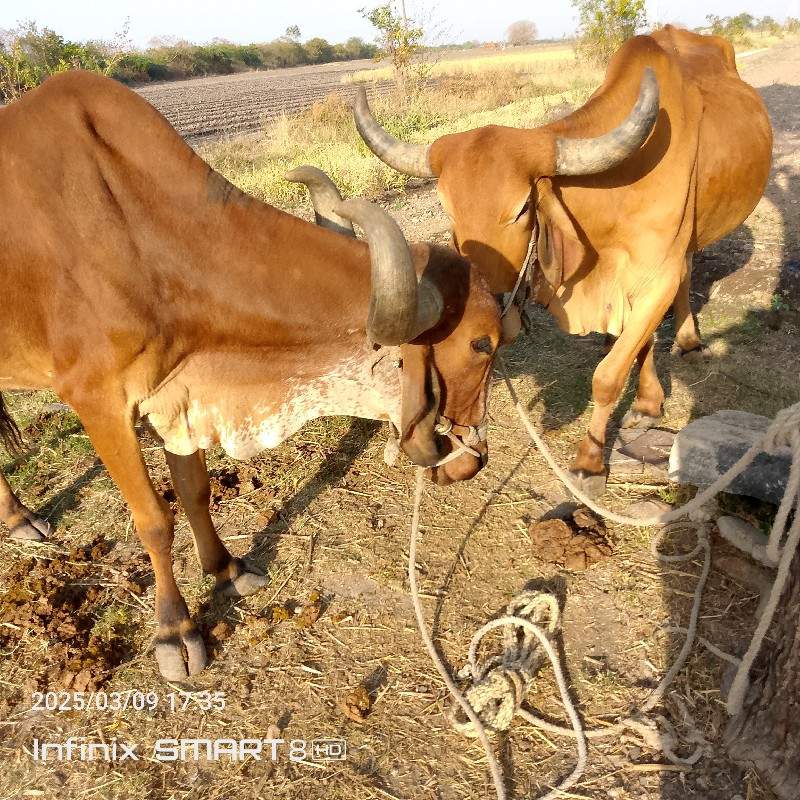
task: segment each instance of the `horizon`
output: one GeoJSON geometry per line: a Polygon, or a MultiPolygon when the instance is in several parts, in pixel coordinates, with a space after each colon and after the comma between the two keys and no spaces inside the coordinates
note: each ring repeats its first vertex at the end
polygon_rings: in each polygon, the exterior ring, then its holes
{"type": "MultiPolygon", "coordinates": [[[[169,37],[201,45],[220,38],[236,44],[266,43],[282,37],[290,26],[299,26],[301,43],[319,37],[335,45],[355,36],[370,43],[375,41],[376,31],[359,12],[359,8],[379,5],[378,0],[331,0],[323,5],[319,0],[300,0],[292,5],[268,9],[253,0],[228,0],[224,14],[209,0],[164,4],[155,0],[140,0],[129,13],[112,9],[96,0],[75,0],[68,5],[59,0],[28,0],[23,11],[17,12],[5,5],[0,10],[0,29],[12,29],[26,21],[33,21],[39,29],[48,28],[70,41],[112,41],[130,18],[128,41],[134,49],[145,49],[151,39],[169,37]]],[[[506,28],[517,20],[530,19],[536,24],[539,39],[558,39],[573,36],[577,28],[577,13],[568,0],[560,0],[533,14],[528,3],[523,0],[493,0],[490,15],[485,11],[486,5],[472,0],[434,0],[430,2],[407,1],[408,17],[420,21],[431,39],[428,45],[504,41],[506,28]]],[[[691,0],[646,0],[647,23],[680,23],[690,28],[705,27],[710,14],[722,17],[748,13],[759,19],[769,15],[782,24],[787,17],[798,17],[798,0],[702,0],[698,3],[691,0]]]]}

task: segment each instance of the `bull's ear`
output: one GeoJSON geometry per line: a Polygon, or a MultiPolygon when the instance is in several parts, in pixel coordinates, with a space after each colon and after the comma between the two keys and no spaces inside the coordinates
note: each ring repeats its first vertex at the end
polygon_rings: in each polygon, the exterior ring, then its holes
{"type": "Polygon", "coordinates": [[[513,304],[509,306],[501,321],[501,332],[500,345],[505,345],[515,341],[521,329],[521,318],[519,308],[513,304]]]}
{"type": "Polygon", "coordinates": [[[417,427],[424,424],[432,417],[434,421],[429,424],[432,429],[438,409],[439,399],[439,386],[431,386],[431,375],[432,371],[429,367],[431,348],[427,345],[410,345],[403,345],[401,350],[403,366],[402,379],[401,440],[406,440],[412,435],[417,427]]]}
{"type": "Polygon", "coordinates": [[[559,199],[554,195],[549,179],[544,179],[537,182],[537,221],[538,225],[537,246],[537,261],[547,282],[555,289],[577,272],[584,258],[586,251],[571,220],[559,199]]]}
{"type": "Polygon", "coordinates": [[[436,372],[431,363],[431,348],[427,345],[415,345],[409,344],[402,346],[403,373],[402,377],[401,442],[405,451],[418,464],[434,464],[438,458],[437,438],[434,430],[440,402],[440,389],[436,372]]]}

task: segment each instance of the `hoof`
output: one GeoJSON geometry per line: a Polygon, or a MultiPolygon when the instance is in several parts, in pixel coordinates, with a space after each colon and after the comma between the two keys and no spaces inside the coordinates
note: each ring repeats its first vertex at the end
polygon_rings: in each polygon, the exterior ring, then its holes
{"type": "Polygon", "coordinates": [[[30,518],[20,523],[11,530],[10,534],[10,538],[21,541],[45,541],[52,533],[52,529],[48,523],[44,520],[32,514],[30,518]]]}
{"type": "Polygon", "coordinates": [[[658,425],[661,421],[660,417],[656,417],[648,415],[643,412],[634,409],[630,409],[623,418],[620,425],[621,429],[637,429],[646,430],[658,425]]]}
{"type": "Polygon", "coordinates": [[[606,486],[606,477],[605,473],[599,474],[593,474],[589,473],[584,470],[578,470],[570,473],[574,482],[581,491],[591,499],[596,499],[604,494],[606,486]]]}
{"type": "Polygon", "coordinates": [[[172,634],[156,637],[155,652],[160,674],[168,681],[183,681],[189,676],[198,674],[203,671],[207,663],[206,650],[201,636],[192,623],[191,629],[182,634],[172,634]]]}
{"type": "Polygon", "coordinates": [[[700,365],[713,358],[707,345],[701,344],[689,349],[685,350],[676,344],[672,350],[672,354],[679,354],[683,362],[695,365],[700,365]]]}
{"type": "Polygon", "coordinates": [[[227,597],[237,598],[251,595],[263,588],[268,583],[268,579],[261,570],[238,558],[234,560],[237,573],[234,577],[217,584],[216,591],[227,597]]]}

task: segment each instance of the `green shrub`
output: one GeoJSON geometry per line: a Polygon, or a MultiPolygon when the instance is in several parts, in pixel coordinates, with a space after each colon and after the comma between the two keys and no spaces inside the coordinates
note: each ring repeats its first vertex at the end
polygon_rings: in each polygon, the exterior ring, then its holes
{"type": "Polygon", "coordinates": [[[113,65],[113,57],[102,52],[97,45],[69,42],[49,28],[38,29],[35,23],[28,21],[20,25],[17,29],[6,32],[6,44],[0,46],[0,94],[7,103],[17,99],[26,91],[38,85],[49,76],[74,68],[79,68],[106,73],[113,65]]]}
{"type": "Polygon", "coordinates": [[[572,0],[572,5],[578,10],[579,16],[578,38],[576,49],[579,56],[596,65],[604,65],[625,40],[633,36],[646,25],[646,14],[644,0],[572,0]]]}

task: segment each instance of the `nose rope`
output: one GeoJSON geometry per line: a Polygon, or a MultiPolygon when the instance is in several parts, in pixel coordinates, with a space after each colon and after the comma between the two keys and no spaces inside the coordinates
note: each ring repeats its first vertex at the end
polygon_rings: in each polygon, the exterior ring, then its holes
{"type": "Polygon", "coordinates": [[[536,247],[536,242],[538,227],[538,221],[532,229],[531,236],[528,246],[527,252],[513,289],[508,295],[504,295],[504,302],[500,317],[504,317],[516,298],[520,286],[524,277],[528,271],[532,261],[535,261],[537,256],[536,247]]]}
{"type": "Polygon", "coordinates": [[[488,417],[483,420],[476,426],[459,426],[467,429],[466,436],[461,437],[453,432],[454,424],[451,419],[441,416],[434,429],[436,433],[448,437],[454,445],[454,450],[432,466],[439,467],[451,461],[465,453],[469,453],[480,460],[481,454],[473,448],[485,440],[488,432],[488,417]]]}

